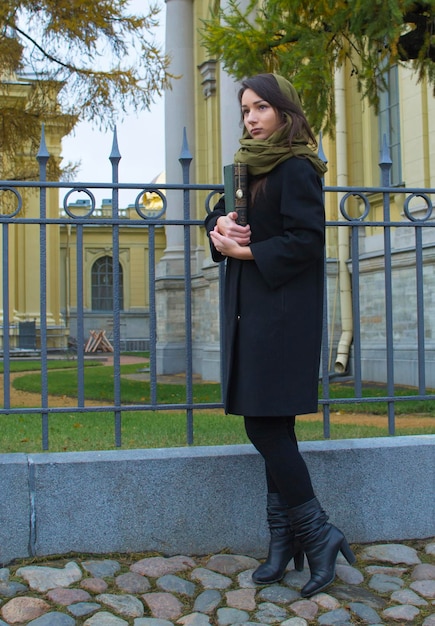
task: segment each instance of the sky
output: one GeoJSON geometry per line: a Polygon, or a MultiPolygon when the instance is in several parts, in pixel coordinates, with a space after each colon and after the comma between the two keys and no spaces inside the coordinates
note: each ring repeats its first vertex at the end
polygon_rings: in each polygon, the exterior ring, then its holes
{"type": "MultiPolygon", "coordinates": [[[[137,114],[133,111],[122,123],[117,124],[117,134],[118,146],[121,157],[119,165],[119,182],[149,183],[165,170],[164,124],[164,99],[160,98],[150,111],[137,114]]],[[[82,182],[110,182],[112,178],[112,167],[109,159],[112,148],[113,133],[110,129],[106,132],[94,129],[88,122],[80,122],[75,128],[62,142],[62,155],[65,162],[81,163],[78,172],[74,180],[82,182]]],[[[111,197],[107,190],[92,190],[99,207],[101,198],[111,197]]],[[[133,190],[132,195],[130,203],[134,202],[135,195],[133,190]]]]}
{"type": "MultiPolygon", "coordinates": [[[[149,183],[164,171],[165,166],[164,125],[164,96],[156,99],[150,110],[138,113],[132,110],[130,114],[124,116],[123,121],[117,124],[118,147],[122,158],[119,164],[119,183],[136,182],[149,183]]],[[[68,162],[76,163],[80,162],[80,167],[74,180],[82,182],[111,182],[112,171],[109,157],[112,149],[113,135],[111,130],[101,131],[87,122],[79,122],[75,128],[62,142],[63,166],[68,162]]],[[[159,16],[160,27],[155,31],[156,38],[163,46],[164,40],[164,28],[165,8],[163,2],[158,2],[161,9],[159,16]]],[[[129,10],[141,15],[142,8],[147,6],[147,0],[131,0],[129,10]]],[[[92,190],[97,202],[97,207],[101,205],[101,200],[110,196],[110,190],[92,190]]],[[[120,196],[120,206],[135,202],[136,193],[132,190],[130,198],[126,198],[125,194],[120,196]]],[[[82,194],[75,196],[70,201],[83,198],[82,194]]]]}

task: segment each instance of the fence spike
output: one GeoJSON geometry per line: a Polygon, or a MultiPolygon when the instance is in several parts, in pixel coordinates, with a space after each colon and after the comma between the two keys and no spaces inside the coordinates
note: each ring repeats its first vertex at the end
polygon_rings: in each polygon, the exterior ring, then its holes
{"type": "Polygon", "coordinates": [[[388,145],[386,133],[383,134],[381,152],[379,165],[382,167],[384,165],[391,166],[392,164],[392,160],[390,154],[390,150],[388,145]]]}
{"type": "Polygon", "coordinates": [[[379,165],[381,170],[381,182],[384,187],[389,187],[391,183],[390,176],[392,165],[392,161],[389,148],[387,141],[387,137],[385,133],[383,136],[381,152],[379,165]]]}
{"type": "Polygon", "coordinates": [[[318,155],[321,160],[326,164],[328,163],[328,160],[324,152],[323,147],[323,134],[321,130],[319,134],[318,149],[318,155]]]}
{"type": "Polygon", "coordinates": [[[45,162],[49,159],[50,155],[47,149],[45,137],[45,124],[42,124],[41,131],[41,136],[40,143],[38,151],[36,158],[37,158],[38,162],[43,163],[45,160],[45,162]]]}
{"type": "Polygon", "coordinates": [[[112,163],[117,162],[122,158],[119,149],[118,144],[117,133],[117,129],[115,125],[113,132],[113,137],[112,148],[111,153],[109,159],[112,163]]]}
{"type": "Polygon", "coordinates": [[[187,163],[191,161],[192,160],[192,156],[190,152],[188,144],[187,137],[186,127],[184,127],[183,130],[183,138],[181,151],[179,159],[179,162],[183,164],[183,163],[187,163]]]}

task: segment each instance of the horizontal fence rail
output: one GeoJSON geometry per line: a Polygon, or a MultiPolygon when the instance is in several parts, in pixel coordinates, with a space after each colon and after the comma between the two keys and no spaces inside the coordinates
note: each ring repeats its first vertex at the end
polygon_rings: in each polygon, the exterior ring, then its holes
{"type": "MultiPolygon", "coordinates": [[[[194,444],[194,415],[198,410],[223,408],[222,402],[194,402],[195,327],[193,294],[192,251],[202,247],[197,237],[204,220],[191,218],[193,195],[206,196],[204,216],[224,189],[222,185],[202,185],[189,183],[191,158],[187,146],[183,147],[180,162],[183,182],[178,184],[118,183],[119,153],[115,134],[111,156],[112,179],[110,183],[79,183],[46,181],[48,155],[43,137],[37,158],[40,170],[39,181],[0,181],[0,220],[2,255],[1,290],[3,316],[1,323],[3,394],[0,415],[33,415],[41,418],[42,450],[49,449],[50,414],[87,414],[106,412],[113,414],[114,446],[122,446],[122,422],[126,413],[148,411],[183,411],[186,416],[186,444],[194,444]],[[85,296],[86,285],[84,262],[86,233],[97,226],[110,227],[113,277],[110,344],[113,348],[113,402],[89,406],[85,397],[85,296]],[[72,407],[49,406],[48,364],[53,351],[49,344],[48,300],[53,288],[48,282],[52,260],[51,227],[60,227],[74,231],[75,267],[68,270],[75,279],[77,323],[73,345],[77,368],[77,405],[72,407]],[[39,407],[15,407],[11,401],[11,361],[21,353],[11,344],[11,331],[16,325],[11,306],[13,273],[17,271],[18,262],[11,263],[11,250],[16,255],[26,251],[16,249],[16,228],[37,228],[38,234],[32,245],[37,247],[40,292],[38,318],[34,331],[39,336],[37,353],[41,364],[41,389],[39,407]],[[149,317],[148,333],[150,402],[124,403],[121,388],[122,324],[121,251],[124,241],[121,229],[139,229],[144,233],[144,250],[148,258],[147,294],[149,317]],[[185,402],[159,403],[158,398],[158,328],[157,295],[158,275],[157,234],[167,228],[182,229],[183,277],[183,298],[184,360],[185,402]],[[100,213],[92,190],[110,191],[110,215],[100,213]],[[59,215],[48,214],[48,194],[54,188],[62,197],[59,215]],[[127,190],[136,196],[127,221],[119,200],[119,193],[127,190]],[[182,195],[182,209],[174,220],[168,195],[175,190],[182,195]],[[143,194],[155,194],[162,206],[151,214],[142,204],[143,194]],[[26,204],[29,192],[37,195],[38,211],[28,214],[26,204]],[[80,212],[71,201],[75,194],[84,194],[87,200],[80,212]]],[[[386,404],[388,411],[388,432],[395,435],[395,407],[406,400],[434,400],[435,376],[435,327],[432,335],[432,321],[435,317],[430,289],[435,288],[432,271],[435,236],[433,215],[435,189],[393,188],[389,185],[389,161],[386,157],[381,164],[382,187],[324,187],[325,198],[337,206],[337,219],[327,221],[327,238],[322,360],[319,375],[322,390],[318,401],[323,413],[323,436],[330,438],[331,406],[352,405],[356,409],[361,402],[386,404]],[[344,311],[338,301],[340,271],[347,272],[350,283],[351,338],[348,347],[348,360],[342,372],[334,371],[333,362],[344,311]],[[397,374],[397,353],[404,354],[401,363],[411,359],[414,374],[408,378],[412,394],[395,394],[398,383],[407,386],[403,374],[397,374]],[[331,385],[335,378],[348,381],[351,397],[331,397],[331,385]],[[364,397],[364,383],[376,380],[382,384],[382,396],[364,397]],[[343,228],[349,253],[341,259],[337,242],[343,228]],[[379,362],[380,376],[371,367],[371,362],[379,362]],[[391,218],[392,204],[401,211],[391,218]]],[[[218,270],[220,305],[222,311],[224,268],[222,263],[218,270]]],[[[221,315],[216,318],[222,332],[221,315]]]]}

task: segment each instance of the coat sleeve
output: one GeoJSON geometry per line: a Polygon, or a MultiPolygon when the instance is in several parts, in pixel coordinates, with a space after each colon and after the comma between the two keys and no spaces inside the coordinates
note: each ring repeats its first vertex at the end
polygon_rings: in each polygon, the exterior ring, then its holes
{"type": "Polygon", "coordinates": [[[318,175],[310,163],[302,159],[293,158],[288,160],[283,171],[279,210],[282,217],[282,233],[259,242],[251,243],[251,249],[256,263],[263,277],[272,289],[278,288],[323,258],[325,235],[325,217],[322,184],[318,175]]]}
{"type": "Polygon", "coordinates": [[[213,261],[218,262],[222,262],[226,260],[226,257],[217,251],[210,238],[209,234],[214,228],[219,217],[225,215],[225,204],[224,197],[221,197],[215,206],[212,212],[208,214],[205,219],[204,223],[209,241],[211,254],[213,261]]]}

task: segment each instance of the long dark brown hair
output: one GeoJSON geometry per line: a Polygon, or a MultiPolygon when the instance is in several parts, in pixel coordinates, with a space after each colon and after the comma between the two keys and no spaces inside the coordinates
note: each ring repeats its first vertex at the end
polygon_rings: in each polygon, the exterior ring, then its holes
{"type": "MultiPolygon", "coordinates": [[[[273,74],[269,73],[265,73],[243,80],[238,95],[239,103],[241,104],[243,94],[246,89],[250,89],[267,102],[280,114],[286,113],[291,116],[292,122],[289,134],[289,144],[291,145],[295,138],[302,138],[313,147],[317,148],[317,142],[306,117],[301,108],[291,101],[286,96],[280,89],[277,81],[273,74]]],[[[243,122],[243,113],[242,115],[242,124],[243,122]]]]}

